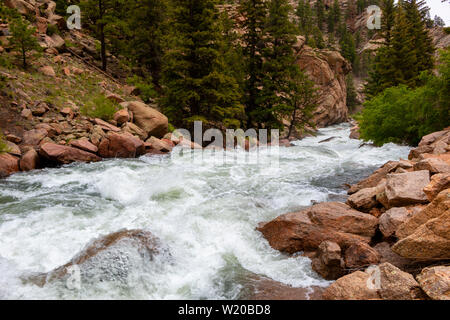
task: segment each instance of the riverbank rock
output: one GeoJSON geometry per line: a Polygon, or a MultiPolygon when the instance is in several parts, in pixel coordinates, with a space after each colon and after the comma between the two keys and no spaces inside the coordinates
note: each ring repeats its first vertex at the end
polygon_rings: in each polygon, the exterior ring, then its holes
{"type": "Polygon", "coordinates": [[[326,289],[325,290],[322,295],[324,300],[376,300],[380,298],[376,289],[369,286],[368,285],[371,279],[369,274],[365,272],[361,271],[357,271],[350,274],[340,278],[326,289]]]}
{"type": "Polygon", "coordinates": [[[424,170],[428,170],[431,174],[442,173],[450,173],[450,164],[440,158],[427,158],[429,159],[424,159],[418,162],[414,165],[414,169],[415,171],[424,170]]]}
{"type": "Polygon", "coordinates": [[[144,154],[145,150],[144,143],[140,139],[135,137],[130,134],[124,133],[120,134],[109,132],[101,141],[98,147],[99,151],[98,152],[101,157],[106,158],[134,158],[140,155],[144,154]]]}
{"type": "Polygon", "coordinates": [[[38,168],[40,164],[40,158],[38,153],[35,149],[31,148],[29,150],[25,152],[20,160],[20,164],[19,164],[21,172],[22,171],[30,171],[38,168]]]}
{"type": "Polygon", "coordinates": [[[349,196],[350,195],[355,193],[362,189],[376,187],[382,180],[386,178],[389,173],[394,172],[398,168],[409,169],[413,169],[413,164],[409,161],[403,160],[398,161],[390,161],[388,162],[378,169],[367,178],[361,181],[356,184],[352,185],[348,191],[349,196]]]}
{"type": "Polygon", "coordinates": [[[161,138],[168,133],[168,118],[164,115],[155,109],[141,102],[137,101],[132,101],[128,102],[120,103],[123,107],[129,110],[133,113],[134,123],[139,127],[147,133],[147,137],[152,136],[157,138],[161,138]]]}
{"type": "Polygon", "coordinates": [[[379,263],[381,257],[380,254],[366,243],[362,242],[356,242],[349,246],[345,251],[345,266],[350,269],[356,269],[366,267],[375,264],[379,263]]]}
{"type": "Polygon", "coordinates": [[[427,203],[428,199],[423,190],[430,182],[429,170],[423,170],[421,171],[407,172],[387,175],[386,187],[385,192],[388,202],[390,206],[403,206],[413,204],[427,203]]]}
{"type": "Polygon", "coordinates": [[[5,153],[1,154],[0,152],[0,178],[3,178],[8,176],[14,173],[19,171],[19,159],[11,154],[5,153]]]}
{"type": "Polygon", "coordinates": [[[446,189],[438,194],[438,196],[427,206],[422,210],[409,219],[399,226],[398,230],[396,232],[397,237],[401,239],[405,238],[414,233],[419,227],[425,223],[430,220],[438,217],[450,209],[450,189],[446,189]]]}
{"type": "Polygon", "coordinates": [[[253,275],[246,278],[243,282],[243,294],[239,299],[248,300],[321,300],[324,288],[316,286],[305,288],[296,288],[268,278],[266,277],[255,275],[253,275]]]}
{"type": "Polygon", "coordinates": [[[43,286],[47,283],[58,280],[64,280],[68,275],[71,267],[76,266],[80,269],[82,283],[94,281],[127,281],[129,274],[132,270],[132,263],[142,259],[139,263],[146,264],[162,251],[159,240],[148,231],[140,230],[124,230],[102,236],[88,243],[85,248],[66,264],[47,273],[32,275],[25,279],[37,285],[43,286]]]}
{"type": "Polygon", "coordinates": [[[24,132],[23,137],[23,144],[26,145],[34,146],[38,146],[39,144],[48,134],[47,130],[43,129],[35,129],[24,132]]]}
{"type": "Polygon", "coordinates": [[[409,211],[404,207],[395,207],[397,208],[392,208],[387,211],[380,216],[379,221],[379,228],[382,233],[384,237],[389,237],[395,234],[399,226],[411,217],[413,213],[409,211]]]}
{"type": "Polygon", "coordinates": [[[365,272],[361,271],[357,271],[338,279],[323,292],[323,298],[326,300],[377,300],[381,299],[386,300],[410,300],[423,299],[424,296],[417,282],[412,275],[402,271],[396,267],[388,263],[379,264],[381,265],[368,267],[365,272]]]}
{"type": "Polygon", "coordinates": [[[362,213],[352,209],[348,205],[336,202],[328,202],[315,205],[299,212],[284,214],[269,222],[260,224],[258,229],[268,241],[273,248],[282,252],[293,253],[300,251],[315,251],[323,241],[330,241],[335,242],[342,248],[346,248],[352,244],[359,241],[368,242],[375,232],[378,223],[378,219],[368,214],[362,213]]]}
{"type": "Polygon", "coordinates": [[[435,267],[424,268],[421,273],[417,276],[417,280],[419,283],[422,289],[431,299],[436,300],[450,300],[450,266],[437,266],[435,267]]]}
{"type": "Polygon", "coordinates": [[[102,159],[96,155],[92,153],[81,150],[80,149],[53,143],[44,143],[40,148],[39,153],[41,156],[49,160],[58,164],[68,164],[74,162],[96,162],[102,159]]]}
{"type": "Polygon", "coordinates": [[[356,210],[368,213],[373,208],[378,205],[377,195],[384,193],[386,185],[386,179],[382,179],[376,187],[362,189],[355,193],[349,196],[346,203],[356,210]]]}
{"type": "Polygon", "coordinates": [[[437,195],[442,191],[446,189],[450,188],[450,173],[443,173],[439,174],[436,174],[432,176],[430,184],[427,185],[423,190],[427,197],[430,202],[434,200],[437,195]]]}
{"type": "Polygon", "coordinates": [[[448,210],[437,218],[428,221],[419,227],[409,236],[399,241],[392,247],[393,251],[402,256],[407,258],[425,260],[441,260],[450,259],[450,210],[448,210]]]}
{"type": "Polygon", "coordinates": [[[82,138],[84,139],[73,140],[68,143],[72,146],[88,152],[95,153],[99,152],[98,151],[98,147],[91,143],[87,138],[82,138]]]}
{"type": "Polygon", "coordinates": [[[341,254],[341,249],[337,243],[329,241],[325,241],[320,244],[316,253],[316,257],[312,261],[312,269],[318,273],[321,277],[327,280],[335,280],[344,275],[345,273],[345,264],[342,258],[341,254]]]}

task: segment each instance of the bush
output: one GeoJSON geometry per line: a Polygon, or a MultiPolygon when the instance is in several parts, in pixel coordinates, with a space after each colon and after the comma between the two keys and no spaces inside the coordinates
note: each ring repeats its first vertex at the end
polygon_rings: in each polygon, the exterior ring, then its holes
{"type": "Polygon", "coordinates": [[[366,140],[371,140],[377,145],[381,145],[388,142],[416,144],[420,141],[421,137],[432,132],[441,130],[450,125],[450,50],[441,52],[441,63],[439,66],[439,75],[437,76],[427,73],[421,74],[421,80],[424,84],[424,86],[413,89],[403,85],[389,88],[365,103],[365,107],[360,118],[361,137],[366,140]]]}
{"type": "Polygon", "coordinates": [[[2,133],[0,131],[0,154],[4,153],[8,151],[9,151],[9,147],[8,147],[6,142],[2,133]]]}
{"type": "Polygon", "coordinates": [[[113,102],[102,95],[98,94],[98,95],[94,96],[90,101],[80,108],[80,112],[84,115],[95,118],[99,118],[103,120],[107,121],[113,118],[114,114],[120,109],[120,106],[114,102],[113,102]]]}
{"type": "Polygon", "coordinates": [[[134,86],[140,90],[140,96],[143,100],[143,101],[147,103],[151,101],[152,98],[156,97],[157,93],[155,90],[151,79],[144,79],[135,75],[134,76],[127,79],[127,83],[134,86]]]}
{"type": "Polygon", "coordinates": [[[49,24],[47,29],[47,33],[50,37],[51,36],[55,34],[60,34],[59,28],[55,25],[49,24]]]}

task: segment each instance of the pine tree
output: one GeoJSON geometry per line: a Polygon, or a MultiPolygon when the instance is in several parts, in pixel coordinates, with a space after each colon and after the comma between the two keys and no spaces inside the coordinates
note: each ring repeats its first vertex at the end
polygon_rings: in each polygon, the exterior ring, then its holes
{"type": "Polygon", "coordinates": [[[11,19],[10,26],[11,37],[9,41],[11,46],[13,50],[18,52],[21,58],[23,67],[26,68],[28,67],[27,53],[33,50],[40,53],[41,48],[35,36],[36,28],[32,27],[25,19],[20,16],[15,16],[17,17],[11,19]]]}
{"type": "Polygon", "coordinates": [[[289,19],[289,13],[292,9],[287,0],[271,0],[269,3],[269,12],[267,22],[265,29],[267,36],[266,40],[268,44],[263,51],[263,57],[264,61],[263,65],[264,79],[261,93],[262,103],[259,108],[255,110],[255,118],[258,124],[273,128],[281,128],[281,116],[289,109],[288,102],[289,89],[291,80],[299,70],[295,62],[293,47],[296,41],[296,30],[295,26],[289,19]]]}
{"type": "Polygon", "coordinates": [[[219,14],[214,0],[174,0],[170,20],[171,29],[168,39],[170,47],[167,51],[164,58],[165,65],[163,71],[164,94],[161,100],[164,110],[173,125],[191,128],[193,121],[199,120],[204,122],[204,126],[215,127],[219,126],[232,127],[239,127],[244,108],[240,103],[239,89],[235,79],[226,72],[227,68],[222,55],[223,37],[220,31],[219,21],[219,14]]]}
{"type": "Polygon", "coordinates": [[[244,32],[241,39],[244,65],[245,72],[247,76],[244,85],[244,101],[247,118],[247,127],[252,127],[256,119],[256,114],[257,110],[262,108],[261,95],[261,91],[264,75],[262,70],[263,64],[263,60],[262,53],[266,47],[266,43],[264,39],[266,35],[265,28],[267,16],[267,1],[263,0],[241,0],[239,10],[242,16],[247,17],[242,25],[244,32]]]}
{"type": "Polygon", "coordinates": [[[353,65],[354,62],[356,57],[356,51],[355,42],[353,38],[353,35],[349,32],[345,32],[340,41],[341,51],[342,56],[345,58],[353,65]]]}
{"type": "Polygon", "coordinates": [[[325,6],[323,0],[317,0],[315,4],[315,9],[316,21],[317,27],[318,27],[320,31],[324,31],[324,22],[326,21],[325,12],[325,6]]]}
{"type": "Polygon", "coordinates": [[[298,5],[296,10],[296,14],[298,18],[300,34],[304,35],[305,37],[305,43],[309,45],[309,39],[311,34],[312,18],[312,10],[310,5],[309,0],[299,0],[298,5]]]}

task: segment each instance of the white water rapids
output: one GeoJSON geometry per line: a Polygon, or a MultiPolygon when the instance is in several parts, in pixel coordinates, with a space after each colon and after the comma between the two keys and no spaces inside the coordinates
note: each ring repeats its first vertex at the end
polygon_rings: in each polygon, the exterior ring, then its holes
{"type": "MultiPolygon", "coordinates": [[[[342,185],[356,182],[387,161],[407,157],[410,148],[391,144],[378,148],[367,146],[360,147],[361,141],[349,139],[349,127],[347,123],[319,130],[318,136],[294,142],[294,148],[280,148],[279,167],[268,167],[263,155],[258,163],[215,164],[207,159],[201,164],[195,163],[188,155],[181,157],[157,156],[126,160],[111,160],[93,164],[78,164],[17,174],[0,181],[0,299],[235,299],[240,297],[242,286],[238,279],[243,272],[259,274],[296,287],[323,286],[329,285],[311,270],[309,259],[301,256],[290,257],[273,250],[255,228],[259,222],[271,220],[279,215],[311,205],[311,201],[345,201],[346,192],[342,185]],[[171,254],[150,262],[136,263],[132,266],[137,280],[133,286],[115,280],[81,284],[81,290],[71,290],[60,283],[49,283],[42,288],[30,283],[24,283],[18,278],[25,272],[46,272],[66,263],[93,239],[124,228],[148,230],[158,237],[171,254]],[[331,137],[337,137],[327,142],[318,142],[331,137]]],[[[229,151],[238,157],[247,156],[245,150],[229,151]]]]}

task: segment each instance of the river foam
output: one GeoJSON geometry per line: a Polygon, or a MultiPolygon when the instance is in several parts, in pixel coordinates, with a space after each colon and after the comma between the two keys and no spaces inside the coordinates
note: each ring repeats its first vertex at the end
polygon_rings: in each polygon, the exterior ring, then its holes
{"type": "MultiPolygon", "coordinates": [[[[247,272],[259,274],[296,287],[325,286],[330,282],[322,280],[311,269],[309,259],[301,256],[289,257],[272,249],[255,228],[259,222],[270,220],[281,214],[309,206],[312,201],[344,201],[346,193],[342,184],[356,182],[387,161],[407,157],[410,148],[391,144],[378,148],[367,146],[360,147],[361,141],[349,139],[349,125],[343,124],[319,130],[319,135],[294,142],[295,146],[290,148],[280,147],[279,167],[271,167],[265,162],[270,160],[263,155],[258,163],[217,164],[205,157],[203,163],[196,163],[188,154],[180,157],[159,156],[125,160],[113,160],[90,164],[73,164],[58,168],[16,174],[0,182],[0,298],[39,299],[93,299],[233,299],[241,297],[242,284],[238,279],[247,272]],[[91,240],[124,228],[150,230],[170,250],[170,259],[162,258],[152,268],[136,262],[133,271],[139,280],[132,287],[113,281],[82,285],[80,290],[70,290],[60,283],[49,284],[41,288],[17,279],[25,272],[46,272],[66,263],[91,240]],[[319,142],[332,137],[336,137],[324,143],[319,142]]],[[[244,150],[227,151],[237,157],[249,157],[244,150]]]]}

